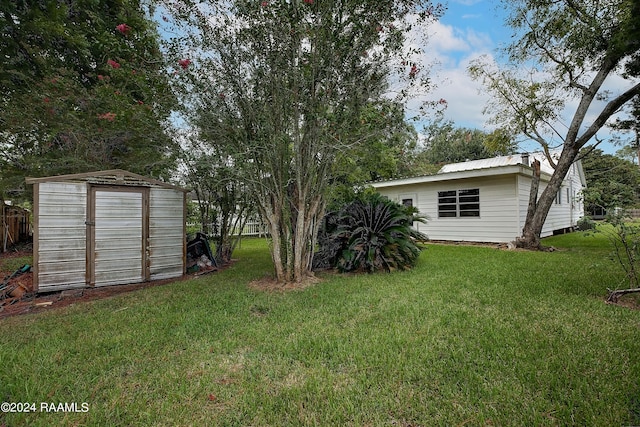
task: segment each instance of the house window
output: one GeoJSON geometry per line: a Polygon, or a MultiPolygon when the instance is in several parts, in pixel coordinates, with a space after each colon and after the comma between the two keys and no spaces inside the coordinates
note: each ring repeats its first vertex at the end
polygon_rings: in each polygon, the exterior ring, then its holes
{"type": "Polygon", "coordinates": [[[556,197],[555,204],[559,204],[558,205],[562,203],[562,194],[561,189],[557,191],[556,197]]]}
{"type": "Polygon", "coordinates": [[[401,204],[406,207],[413,207],[413,199],[411,198],[405,198],[401,200],[401,204]]]}
{"type": "Polygon", "coordinates": [[[442,191],[438,192],[438,218],[461,217],[480,217],[479,189],[466,189],[464,190],[460,190],[442,191]]]}

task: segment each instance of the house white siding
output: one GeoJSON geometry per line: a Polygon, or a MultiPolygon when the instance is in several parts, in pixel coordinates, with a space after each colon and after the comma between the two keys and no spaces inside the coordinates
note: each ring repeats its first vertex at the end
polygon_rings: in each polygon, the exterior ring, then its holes
{"type": "MultiPolygon", "coordinates": [[[[577,221],[584,216],[584,207],[581,201],[580,193],[583,189],[578,176],[575,171],[575,166],[572,166],[560,189],[555,201],[550,209],[540,237],[546,237],[552,235],[554,231],[561,230],[573,227],[577,225],[577,221]]],[[[540,194],[546,187],[546,183],[541,183],[540,194]]]]}
{"type": "Polygon", "coordinates": [[[520,236],[525,222],[528,208],[529,199],[531,183],[531,177],[522,175],[517,175],[516,178],[517,203],[518,209],[518,225],[517,234],[520,236]]]}
{"type": "Polygon", "coordinates": [[[38,284],[40,292],[54,291],[60,289],[81,288],[86,286],[86,227],[85,223],[86,217],[87,197],[85,183],[69,183],[49,182],[40,184],[35,196],[36,208],[34,218],[34,240],[37,244],[34,251],[34,263],[38,276],[38,284]]]}
{"type": "Polygon", "coordinates": [[[518,234],[518,206],[516,202],[515,177],[511,175],[505,176],[489,177],[478,179],[464,179],[449,181],[434,182],[397,187],[386,187],[377,189],[380,193],[395,201],[402,201],[401,195],[412,193],[417,194],[417,201],[416,206],[421,214],[428,216],[427,224],[417,224],[418,230],[427,234],[430,239],[438,240],[497,242],[507,242],[515,239],[518,234]],[[467,189],[479,189],[480,217],[468,217],[438,218],[438,191],[462,190],[467,189]]]}
{"type": "MultiPolygon", "coordinates": [[[[429,217],[428,224],[418,224],[417,228],[434,240],[492,242],[511,242],[521,235],[526,218],[533,171],[528,162],[534,158],[541,161],[542,178],[539,187],[539,195],[543,192],[554,169],[542,153],[534,153],[526,156],[504,156],[446,165],[435,175],[400,179],[370,184],[380,193],[399,202],[410,198],[421,213],[429,217]],[[442,192],[443,216],[438,218],[438,192],[442,192]],[[474,190],[474,192],[460,192],[460,190],[474,190]]],[[[586,185],[581,165],[578,161],[572,167],[563,183],[557,203],[551,207],[542,231],[541,237],[552,235],[555,231],[573,228],[583,215],[583,206],[580,200],[580,192],[586,185]]]]}

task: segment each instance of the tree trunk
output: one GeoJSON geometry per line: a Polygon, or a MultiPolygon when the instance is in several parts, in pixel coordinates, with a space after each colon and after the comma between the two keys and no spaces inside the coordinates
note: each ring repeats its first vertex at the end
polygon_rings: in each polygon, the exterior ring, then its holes
{"type": "Polygon", "coordinates": [[[294,230],[294,261],[293,280],[297,283],[301,283],[308,274],[303,262],[306,254],[308,241],[307,225],[305,220],[306,210],[304,206],[299,206],[294,230]]]}
{"type": "Polygon", "coordinates": [[[275,275],[278,282],[286,282],[286,272],[284,267],[285,263],[282,258],[282,234],[280,218],[276,206],[270,206],[270,211],[262,210],[266,206],[260,206],[262,215],[268,227],[272,245],[271,252],[272,259],[274,266],[275,275]]]}
{"type": "Polygon", "coordinates": [[[540,235],[535,233],[536,227],[533,221],[537,207],[538,195],[541,171],[540,168],[540,161],[535,158],[532,164],[533,170],[527,214],[522,234],[522,236],[516,239],[516,246],[520,248],[531,249],[540,249],[540,235]]]}
{"type": "Polygon", "coordinates": [[[577,155],[578,149],[574,147],[568,147],[565,146],[557,163],[553,174],[549,182],[537,201],[532,201],[534,190],[537,196],[540,177],[539,164],[536,168],[534,160],[534,175],[532,183],[532,190],[522,236],[516,240],[516,246],[521,248],[538,250],[542,249],[540,241],[542,230],[548,214],[565,177],[577,155]]]}

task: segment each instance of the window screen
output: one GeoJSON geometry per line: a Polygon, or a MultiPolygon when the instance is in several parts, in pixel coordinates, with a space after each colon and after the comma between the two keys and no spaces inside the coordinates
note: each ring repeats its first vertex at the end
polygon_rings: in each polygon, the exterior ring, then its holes
{"type": "Polygon", "coordinates": [[[479,189],[465,189],[463,190],[458,190],[442,191],[438,192],[438,218],[459,217],[480,217],[479,189]]]}

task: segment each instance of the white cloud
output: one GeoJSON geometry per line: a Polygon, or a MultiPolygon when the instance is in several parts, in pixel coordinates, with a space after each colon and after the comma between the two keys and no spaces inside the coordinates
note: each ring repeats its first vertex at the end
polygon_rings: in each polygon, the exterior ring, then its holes
{"type": "Polygon", "coordinates": [[[434,90],[433,95],[436,98],[442,98],[446,100],[448,105],[444,115],[446,119],[451,120],[461,126],[482,129],[486,120],[482,112],[489,99],[480,82],[472,80],[466,69],[473,55],[466,59],[458,63],[457,67],[441,70],[437,75],[438,87],[434,90]]]}
{"type": "Polygon", "coordinates": [[[429,41],[426,50],[429,52],[434,51],[443,56],[447,55],[452,52],[466,52],[470,50],[471,46],[465,38],[465,34],[462,34],[451,26],[442,24],[440,22],[436,22],[429,27],[429,41]]]}
{"type": "Polygon", "coordinates": [[[455,0],[452,2],[457,3],[466,6],[471,6],[482,2],[485,0],[455,0]]]}
{"type": "Polygon", "coordinates": [[[470,62],[482,55],[486,55],[492,58],[491,53],[494,45],[489,35],[469,28],[463,29],[437,22],[429,28],[429,43],[424,48],[424,60],[430,59],[435,65],[432,71],[432,78],[436,85],[429,97],[435,100],[442,99],[446,100],[448,105],[444,115],[446,119],[454,121],[457,125],[466,127],[483,129],[486,118],[481,113],[489,98],[484,91],[480,83],[472,80],[467,71],[470,62]]]}

